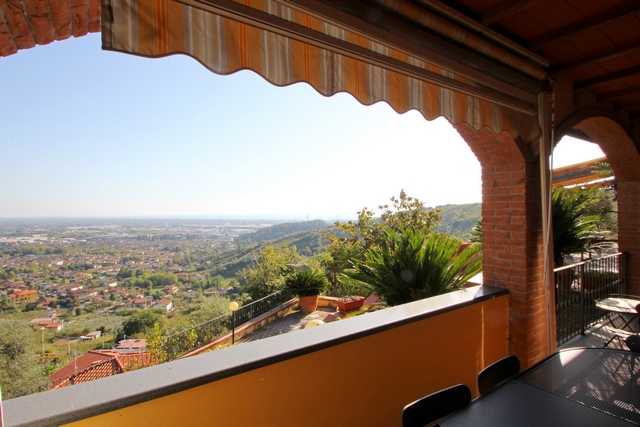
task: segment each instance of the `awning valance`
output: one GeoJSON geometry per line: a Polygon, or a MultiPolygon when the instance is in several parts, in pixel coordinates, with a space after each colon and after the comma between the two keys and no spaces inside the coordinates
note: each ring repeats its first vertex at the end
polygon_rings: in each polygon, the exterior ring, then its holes
{"type": "Polygon", "coordinates": [[[366,27],[328,19],[303,9],[286,0],[103,0],[102,34],[104,49],[151,57],[157,57],[180,53],[190,55],[212,71],[221,74],[229,74],[245,69],[253,70],[275,85],[283,86],[305,81],[323,95],[330,96],[339,92],[348,92],[366,106],[383,100],[400,113],[414,109],[420,111],[428,121],[443,116],[454,124],[465,122],[475,129],[488,127],[497,133],[505,131],[528,142],[536,139],[540,133],[536,116],[536,96],[524,90],[506,85],[491,76],[481,80],[470,77],[479,74],[461,64],[458,68],[441,66],[451,61],[416,45],[415,53],[377,35],[364,33],[366,27]],[[497,82],[494,88],[489,84],[493,78],[497,82]]]}

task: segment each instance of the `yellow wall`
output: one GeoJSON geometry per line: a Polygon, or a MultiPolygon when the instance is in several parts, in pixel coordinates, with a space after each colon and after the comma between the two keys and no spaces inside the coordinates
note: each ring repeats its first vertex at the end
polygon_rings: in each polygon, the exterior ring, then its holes
{"type": "Polygon", "coordinates": [[[439,389],[459,383],[468,384],[476,394],[476,374],[483,367],[507,354],[508,296],[497,298],[315,352],[171,395],[70,424],[76,426],[152,425],[193,426],[400,426],[401,409],[408,403],[439,389]]]}

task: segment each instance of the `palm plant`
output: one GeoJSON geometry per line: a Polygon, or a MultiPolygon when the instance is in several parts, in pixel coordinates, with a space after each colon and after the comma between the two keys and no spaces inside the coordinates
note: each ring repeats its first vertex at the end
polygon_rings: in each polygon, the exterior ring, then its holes
{"type": "Polygon", "coordinates": [[[480,272],[482,267],[481,245],[473,244],[460,252],[461,240],[438,232],[432,232],[429,228],[415,229],[403,227],[397,230],[385,228],[386,239],[381,240],[379,246],[368,248],[364,261],[355,260],[352,268],[346,271],[342,280],[347,282],[352,281],[369,288],[376,293],[390,305],[396,305],[449,292],[458,289],[469,279],[480,272]]]}
{"type": "Polygon", "coordinates": [[[597,201],[594,192],[577,189],[552,188],[552,216],[554,259],[556,267],[563,265],[564,255],[583,251],[588,248],[590,235],[595,229],[600,217],[596,215],[584,215],[585,209],[597,201]]]}
{"type": "Polygon", "coordinates": [[[320,295],[318,294],[325,290],[328,284],[328,280],[322,271],[314,269],[308,269],[306,270],[298,271],[286,277],[285,282],[285,289],[289,290],[291,293],[300,297],[320,295]]]}

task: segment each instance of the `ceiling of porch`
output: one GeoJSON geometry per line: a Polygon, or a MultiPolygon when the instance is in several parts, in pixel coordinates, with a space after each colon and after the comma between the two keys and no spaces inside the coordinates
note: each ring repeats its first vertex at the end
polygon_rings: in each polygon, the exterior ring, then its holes
{"type": "Polygon", "coordinates": [[[593,2],[578,0],[456,0],[446,2],[456,12],[514,42],[548,61],[550,74],[560,76],[572,82],[575,91],[584,90],[596,96],[597,102],[611,104],[616,111],[628,113],[632,117],[637,117],[640,110],[640,1],[612,0],[593,2]]]}

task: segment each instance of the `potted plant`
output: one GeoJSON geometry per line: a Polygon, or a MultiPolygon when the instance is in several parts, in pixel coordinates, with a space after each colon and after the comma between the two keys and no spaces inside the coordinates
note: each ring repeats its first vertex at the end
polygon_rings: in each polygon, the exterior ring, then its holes
{"type": "Polygon", "coordinates": [[[359,309],[364,305],[365,298],[361,294],[363,291],[362,287],[357,285],[356,283],[348,280],[340,280],[340,283],[338,291],[338,311],[345,313],[351,311],[359,309]]]}
{"type": "Polygon", "coordinates": [[[328,284],[327,278],[321,271],[313,269],[309,269],[302,271],[298,271],[292,274],[285,279],[285,288],[299,297],[299,303],[301,311],[306,312],[313,312],[317,307],[318,297],[321,292],[325,290],[328,284]]]}
{"type": "Polygon", "coordinates": [[[349,296],[340,297],[338,300],[338,311],[345,313],[362,308],[363,307],[365,298],[361,296],[355,295],[347,295],[349,296]]]}

